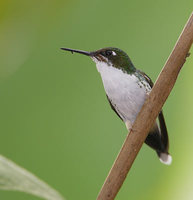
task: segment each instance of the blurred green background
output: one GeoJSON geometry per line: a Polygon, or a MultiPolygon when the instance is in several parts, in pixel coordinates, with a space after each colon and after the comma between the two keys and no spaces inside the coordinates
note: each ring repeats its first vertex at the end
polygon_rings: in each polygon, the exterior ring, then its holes
{"type": "MultiPolygon", "coordinates": [[[[60,51],[60,47],[66,47],[87,50],[94,50],[108,46],[118,47],[127,52],[136,67],[144,71],[155,81],[174,45],[193,8],[193,0],[149,0],[145,1],[133,0],[106,1],[102,0],[93,1],[85,0],[57,0],[53,1],[49,0],[34,1],[22,0],[13,1],[9,0],[0,0],[0,130],[1,134],[0,147],[0,153],[32,172],[55,188],[69,200],[90,200],[95,199],[122,144],[127,132],[125,126],[110,108],[106,98],[101,80],[94,63],[85,56],[60,51]]],[[[170,138],[170,152],[173,157],[173,162],[171,166],[166,166],[160,163],[156,155],[151,149],[144,145],[116,199],[121,200],[131,199],[136,200],[170,200],[193,199],[193,125],[193,83],[192,79],[193,69],[193,59],[192,55],[187,61],[168,100],[164,106],[164,111],[170,138]]],[[[39,198],[17,192],[0,191],[0,200],[35,200],[39,198]]]]}

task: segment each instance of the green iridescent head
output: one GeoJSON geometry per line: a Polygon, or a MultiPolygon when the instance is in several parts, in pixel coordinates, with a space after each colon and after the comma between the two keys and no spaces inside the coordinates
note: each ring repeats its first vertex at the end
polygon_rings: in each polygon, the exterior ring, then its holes
{"type": "Polygon", "coordinates": [[[97,63],[98,62],[105,62],[107,65],[112,66],[116,68],[118,68],[128,72],[133,72],[136,70],[130,59],[126,53],[120,49],[118,48],[110,47],[106,47],[108,48],[103,48],[96,51],[88,52],[80,50],[76,50],[67,48],[61,48],[62,50],[71,51],[73,54],[74,52],[89,56],[97,63]]]}

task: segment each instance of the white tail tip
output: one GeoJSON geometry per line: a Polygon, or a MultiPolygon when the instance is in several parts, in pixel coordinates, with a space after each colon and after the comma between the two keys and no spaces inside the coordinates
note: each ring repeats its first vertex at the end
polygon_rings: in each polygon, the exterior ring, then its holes
{"type": "Polygon", "coordinates": [[[167,165],[170,165],[172,162],[172,158],[169,154],[165,153],[160,153],[159,158],[161,162],[167,165]]]}

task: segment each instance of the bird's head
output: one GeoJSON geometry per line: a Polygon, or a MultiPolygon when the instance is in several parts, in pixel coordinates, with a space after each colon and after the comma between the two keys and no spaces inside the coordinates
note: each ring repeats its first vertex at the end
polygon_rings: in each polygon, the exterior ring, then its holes
{"type": "Polygon", "coordinates": [[[93,61],[97,64],[100,63],[104,63],[110,66],[127,71],[135,71],[135,68],[127,54],[125,52],[118,48],[112,47],[106,47],[108,48],[103,48],[98,50],[89,52],[85,51],[72,49],[66,48],[60,48],[63,50],[70,51],[73,53],[78,53],[91,57],[93,61]]]}

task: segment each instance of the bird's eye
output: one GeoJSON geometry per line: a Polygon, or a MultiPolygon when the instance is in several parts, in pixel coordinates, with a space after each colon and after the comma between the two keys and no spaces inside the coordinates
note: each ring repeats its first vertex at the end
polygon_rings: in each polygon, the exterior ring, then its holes
{"type": "Polygon", "coordinates": [[[106,56],[111,56],[112,55],[112,51],[107,50],[106,53],[105,51],[106,56]]]}

